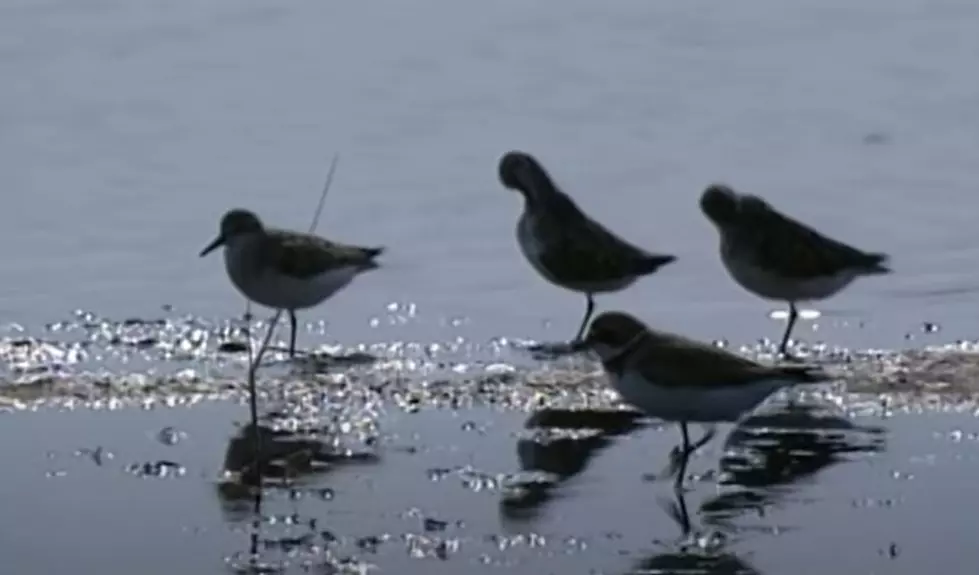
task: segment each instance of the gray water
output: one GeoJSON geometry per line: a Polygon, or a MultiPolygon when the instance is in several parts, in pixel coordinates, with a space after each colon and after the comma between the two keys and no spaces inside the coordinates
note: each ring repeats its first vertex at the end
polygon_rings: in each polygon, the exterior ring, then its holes
{"type": "Polygon", "coordinates": [[[833,236],[894,255],[894,276],[861,282],[820,308],[829,315],[867,322],[864,329],[823,332],[846,345],[896,346],[923,321],[939,322],[949,339],[975,335],[968,307],[979,281],[971,222],[978,169],[973,153],[979,137],[979,78],[971,72],[979,47],[974,31],[979,9],[964,1],[859,4],[844,2],[702,2],[538,3],[394,2],[359,6],[328,2],[210,2],[179,9],[169,2],[30,2],[5,2],[0,23],[0,64],[6,86],[0,98],[0,183],[7,199],[0,217],[0,242],[8,246],[0,310],[7,320],[34,326],[79,308],[117,317],[153,314],[163,303],[200,315],[229,316],[242,310],[215,257],[200,261],[195,255],[216,232],[219,215],[232,206],[251,207],[273,225],[306,228],[333,153],[343,156],[319,232],[346,241],[390,246],[385,271],[365,277],[312,316],[328,318],[339,338],[387,340],[365,321],[391,301],[413,302],[429,323],[395,335],[431,336],[441,317],[467,318],[459,333],[470,337],[562,335],[575,329],[583,307],[580,298],[548,287],[519,257],[512,232],[521,202],[497,183],[496,162],[513,147],[536,153],[588,212],[640,245],[680,256],[676,264],[620,295],[602,298],[602,306],[627,308],[663,326],[703,337],[747,338],[778,330],[765,315],[770,308],[727,280],[717,258],[715,234],[695,203],[705,185],[718,180],[757,194],[833,236]]]}
{"type": "MultiPolygon", "coordinates": [[[[212,432],[237,414],[231,407],[213,404],[174,410],[14,414],[4,417],[5,430],[34,436],[30,442],[5,442],[5,454],[18,464],[9,467],[0,488],[8,513],[2,540],[6,567],[22,574],[104,570],[158,574],[177,572],[212,573],[248,564],[251,532],[259,534],[259,562],[293,573],[333,573],[337,564],[379,566],[382,572],[412,573],[511,572],[624,573],[918,573],[928,569],[949,573],[970,574],[976,559],[971,505],[977,469],[973,415],[905,415],[889,420],[863,416],[846,428],[830,418],[794,429],[790,417],[758,423],[775,427],[735,441],[750,450],[747,462],[728,455],[719,463],[728,480],[715,488],[716,476],[697,482],[684,499],[695,519],[692,543],[666,511],[674,498],[671,488],[643,481],[641,474],[656,471],[677,434],[674,428],[633,430],[629,435],[527,448],[514,437],[522,418],[489,411],[431,413],[426,417],[392,414],[378,463],[335,464],[265,495],[262,525],[251,528],[251,499],[221,487],[217,479],[227,439],[212,432]],[[551,471],[563,479],[541,499],[514,504],[500,484],[522,469],[551,471]],[[148,430],[177,425],[185,435],[176,445],[164,445],[148,430]],[[161,477],[129,468],[166,461],[180,467],[161,477]],[[685,558],[687,571],[662,568],[669,558],[685,558]],[[639,571],[642,561],[660,561],[662,571],[639,571]],[[100,445],[104,450],[98,464],[90,454],[100,445]],[[452,445],[444,442],[446,431],[454,434],[452,445]],[[141,431],[120,436],[121,428],[141,431]]],[[[697,475],[718,467],[717,445],[693,462],[697,475]]]]}
{"type": "MultiPolygon", "coordinates": [[[[679,256],[678,261],[623,293],[599,298],[600,309],[627,309],[658,327],[739,346],[779,336],[783,325],[768,317],[775,306],[745,293],[726,276],[718,260],[716,234],[696,207],[701,189],[717,180],[758,195],[834,237],[893,256],[894,275],[859,281],[838,297],[814,306],[823,315],[796,328],[802,339],[852,350],[915,348],[977,338],[972,302],[979,284],[974,226],[979,138],[978,5],[962,0],[855,3],[838,1],[660,2],[376,2],[372,3],[219,1],[205,3],[7,0],[0,7],[0,190],[0,243],[4,249],[0,305],[2,374],[7,386],[54,375],[68,379],[95,374],[111,387],[120,375],[191,371],[204,389],[215,375],[239,380],[241,361],[214,355],[225,325],[244,310],[217,256],[197,258],[225,209],[250,207],[273,226],[307,228],[332,155],[342,157],[317,231],[336,240],[388,247],[382,266],[319,308],[301,315],[303,349],[335,344],[399,357],[406,345],[456,344],[468,362],[529,362],[499,338],[559,340],[573,335],[584,308],[582,298],[544,283],[518,255],[513,231],[521,200],[497,182],[496,161],[510,148],[534,153],[585,210],[638,245],[679,256]],[[142,330],[160,332],[141,346],[142,330]],[[185,357],[171,353],[190,340],[185,357]]],[[[67,567],[121,571],[165,563],[197,572],[217,571],[237,543],[199,499],[214,496],[208,482],[244,408],[217,402],[218,418],[179,415],[183,410],[3,415],[4,450],[17,469],[1,486],[5,510],[0,552],[21,573],[46,573],[67,567]],[[152,438],[163,425],[194,426],[196,440],[180,458],[189,474],[167,485],[128,483],[84,470],[46,479],[45,453],[103,445],[150,461],[152,438]],[[36,529],[23,529],[17,513],[36,518],[36,529]]],[[[948,573],[975,562],[967,543],[953,538],[925,546],[912,519],[938,512],[949,525],[975,525],[956,503],[965,462],[938,466],[929,480],[948,505],[909,504],[896,512],[830,512],[877,487],[910,497],[903,482],[881,482],[887,471],[933,455],[926,443],[938,430],[972,423],[932,416],[886,424],[902,440],[882,468],[861,460],[819,483],[792,512],[795,544],[759,536],[746,543],[753,560],[784,572],[793,549],[810,549],[804,573],[833,568],[855,572],[914,571],[941,553],[948,573]],[[919,552],[879,564],[888,529],[919,552]]],[[[603,470],[573,493],[596,511],[566,519],[566,525],[593,518],[613,531],[632,498],[653,498],[634,463],[594,463],[603,470]],[[618,490],[617,508],[600,499],[618,490]]],[[[629,569],[619,553],[641,550],[650,537],[633,518],[621,518],[629,543],[591,546],[582,561],[535,553],[528,570],[629,569]]],[[[432,503],[379,497],[358,516],[357,501],[345,501],[343,513],[371,519],[350,528],[367,533],[408,508],[432,503]]],[[[480,536],[503,529],[477,504],[458,511],[480,536]]],[[[521,420],[482,414],[501,444],[511,443],[521,420]]],[[[669,438],[621,451],[660,464],[676,431],[669,438]]],[[[478,447],[462,441],[444,465],[464,465],[478,447]]],[[[482,551],[445,565],[449,573],[471,568],[482,551]]],[[[452,433],[431,414],[432,428],[452,433]]]]}

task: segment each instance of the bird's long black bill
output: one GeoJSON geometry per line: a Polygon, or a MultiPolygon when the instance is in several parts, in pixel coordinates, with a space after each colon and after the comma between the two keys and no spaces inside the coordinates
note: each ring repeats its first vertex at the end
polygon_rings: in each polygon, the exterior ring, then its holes
{"type": "Polygon", "coordinates": [[[590,346],[587,341],[580,339],[576,339],[568,344],[569,351],[572,353],[580,353],[589,350],[590,346]]]}
{"type": "Polygon", "coordinates": [[[219,236],[209,244],[200,252],[199,257],[203,257],[210,253],[210,252],[224,244],[225,240],[223,236],[219,236]]]}

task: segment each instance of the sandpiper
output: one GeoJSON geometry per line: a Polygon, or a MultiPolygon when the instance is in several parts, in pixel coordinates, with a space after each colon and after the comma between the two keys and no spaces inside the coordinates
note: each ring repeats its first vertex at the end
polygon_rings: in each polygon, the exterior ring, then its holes
{"type": "Polygon", "coordinates": [[[720,254],[724,266],[737,283],[750,292],[767,299],[787,302],[789,306],[789,319],[778,350],[781,355],[788,358],[787,347],[791,332],[798,317],[796,303],[824,299],[834,295],[860,276],[886,274],[892,271],[885,265],[890,257],[882,253],[868,253],[826,236],[778,211],[759,196],[739,194],[724,184],[714,184],[705,189],[700,201],[702,211],[718,230],[720,237],[720,254]]]}
{"type": "Polygon", "coordinates": [[[734,422],[749,413],[770,395],[781,388],[803,383],[818,383],[829,377],[817,368],[801,365],[766,366],[708,344],[695,341],[682,336],[650,329],[639,320],[623,312],[604,312],[591,323],[586,337],[575,347],[593,350],[600,359],[612,386],[625,402],[656,418],[679,423],[684,443],[678,454],[675,488],[681,488],[689,457],[715,435],[712,425],[700,440],[691,444],[687,426],[689,422],[707,423],[734,422]]]}
{"type": "Polygon", "coordinates": [[[586,295],[586,311],[575,339],[579,341],[594,310],[594,294],[620,291],[642,277],[675,260],[675,256],[652,254],[625,241],[585,214],[568,195],[561,191],[538,161],[528,153],[511,150],[500,159],[499,176],[504,187],[519,191],[524,197],[524,210],[517,223],[516,232],[519,245],[523,254],[534,269],[550,283],[586,295]]]}
{"type": "Polygon", "coordinates": [[[224,214],[220,223],[220,233],[199,255],[203,257],[218,247],[223,245],[226,271],[235,287],[248,299],[263,306],[288,311],[291,328],[289,354],[294,358],[297,326],[296,310],[314,307],[345,287],[359,274],[380,267],[374,259],[385,250],[381,247],[363,247],[339,244],[314,235],[265,227],[255,213],[243,209],[232,209],[224,214]]]}

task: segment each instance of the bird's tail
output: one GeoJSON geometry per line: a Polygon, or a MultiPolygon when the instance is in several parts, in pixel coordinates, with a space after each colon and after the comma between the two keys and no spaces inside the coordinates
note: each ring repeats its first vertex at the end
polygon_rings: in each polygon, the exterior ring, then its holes
{"type": "Polygon", "coordinates": [[[636,272],[643,274],[649,274],[654,272],[663,266],[675,261],[677,258],[672,255],[655,255],[651,254],[645,256],[636,262],[636,272]]]}
{"type": "Polygon", "coordinates": [[[865,255],[864,263],[862,261],[863,272],[868,275],[880,275],[892,273],[892,271],[887,265],[889,258],[888,254],[878,253],[869,253],[865,255]]]}
{"type": "Polygon", "coordinates": [[[364,247],[360,248],[362,257],[360,267],[364,270],[371,270],[379,268],[380,264],[374,259],[383,254],[386,248],[382,246],[376,247],[364,247]]]}

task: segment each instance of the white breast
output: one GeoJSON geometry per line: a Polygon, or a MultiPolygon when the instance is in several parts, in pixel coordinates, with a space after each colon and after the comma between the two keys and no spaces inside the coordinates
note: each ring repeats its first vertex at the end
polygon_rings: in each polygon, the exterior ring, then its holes
{"type": "Polygon", "coordinates": [[[349,266],[334,269],[312,277],[300,279],[278,273],[256,260],[256,243],[245,240],[227,243],[224,250],[224,256],[227,273],[238,290],[250,300],[261,305],[276,309],[302,309],[312,307],[324,301],[349,284],[359,272],[357,268],[349,266]]]}
{"type": "Polygon", "coordinates": [[[774,392],[783,387],[794,385],[792,381],[776,379],[764,380],[749,385],[700,387],[674,387],[660,386],[645,380],[635,372],[629,371],[621,378],[610,374],[611,383],[623,400],[651,416],[668,421],[709,422],[733,422],[750,412],[774,392]]]}

